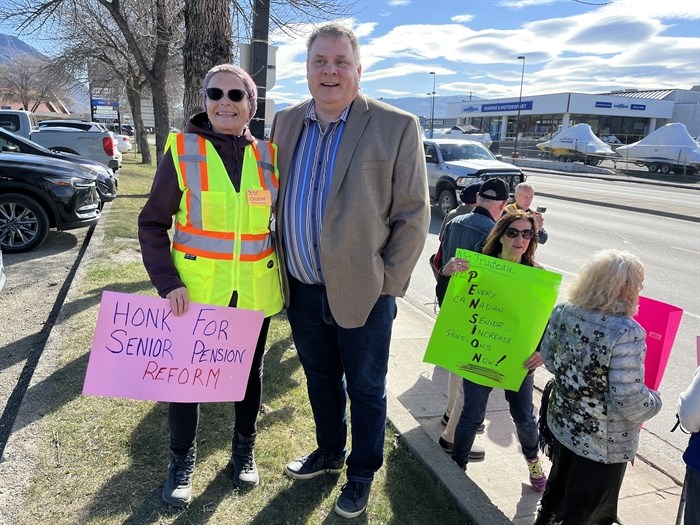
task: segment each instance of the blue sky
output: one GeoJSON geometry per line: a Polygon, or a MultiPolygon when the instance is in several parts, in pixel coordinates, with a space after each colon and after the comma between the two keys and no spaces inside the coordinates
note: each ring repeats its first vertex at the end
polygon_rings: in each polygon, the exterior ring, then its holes
{"type": "MultiPolygon", "coordinates": [[[[428,73],[434,70],[437,96],[459,95],[483,98],[518,97],[520,86],[522,62],[516,56],[525,55],[523,95],[568,92],[598,93],[616,89],[690,88],[700,84],[700,0],[585,0],[587,4],[566,0],[358,0],[354,17],[342,21],[353,28],[360,40],[363,67],[361,90],[369,96],[391,98],[426,95],[433,88],[433,77],[428,73]]],[[[311,27],[301,25],[296,28],[299,36],[271,34],[271,42],[280,46],[277,57],[277,81],[268,96],[277,103],[289,103],[309,98],[305,77],[305,41],[311,27]]]]}
{"type": "MultiPolygon", "coordinates": [[[[426,97],[433,87],[433,77],[428,73],[434,70],[437,96],[457,96],[481,98],[516,98],[519,92],[522,62],[515,57],[525,55],[523,96],[562,92],[598,93],[619,89],[689,88],[700,83],[700,0],[587,0],[583,3],[569,0],[347,0],[348,5],[354,5],[355,14],[342,22],[352,27],[360,40],[363,70],[360,89],[374,98],[426,97]]],[[[296,31],[293,36],[277,32],[270,35],[271,43],[278,45],[276,85],[267,95],[278,104],[292,103],[309,98],[305,75],[306,40],[312,26],[298,25],[286,29],[296,31]]],[[[44,51],[55,44],[33,40],[30,35],[20,35],[22,39],[44,51]]],[[[0,24],[0,32],[15,33],[5,24],[0,24]]]]}

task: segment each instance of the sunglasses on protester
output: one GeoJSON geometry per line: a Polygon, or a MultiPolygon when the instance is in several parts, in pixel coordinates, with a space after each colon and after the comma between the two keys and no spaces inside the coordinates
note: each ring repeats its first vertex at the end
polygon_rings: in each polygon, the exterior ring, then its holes
{"type": "MultiPolygon", "coordinates": [[[[229,99],[234,102],[240,102],[247,96],[247,92],[243,90],[237,89],[231,89],[226,92],[229,99]]],[[[211,87],[206,89],[206,93],[208,98],[213,101],[217,101],[221,99],[224,95],[224,91],[219,88],[211,87]]]]}
{"type": "Polygon", "coordinates": [[[532,238],[535,232],[531,229],[519,230],[515,228],[506,228],[504,232],[507,238],[517,238],[520,234],[524,240],[528,240],[532,238]]]}

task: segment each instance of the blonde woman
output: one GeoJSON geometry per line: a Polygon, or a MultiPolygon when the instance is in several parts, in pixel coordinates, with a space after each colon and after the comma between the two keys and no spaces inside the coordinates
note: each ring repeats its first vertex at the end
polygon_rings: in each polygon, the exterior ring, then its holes
{"type": "Polygon", "coordinates": [[[657,414],[661,408],[660,395],[644,386],[645,331],[634,319],[644,278],[644,267],[639,258],[629,252],[606,250],[597,253],[581,268],[568,292],[567,301],[555,307],[541,345],[541,356],[547,369],[555,375],[547,412],[547,423],[554,437],[552,467],[535,525],[544,525],[552,523],[605,525],[617,522],[617,502],[627,463],[634,458],[638,445],[640,424],[657,414]]]}

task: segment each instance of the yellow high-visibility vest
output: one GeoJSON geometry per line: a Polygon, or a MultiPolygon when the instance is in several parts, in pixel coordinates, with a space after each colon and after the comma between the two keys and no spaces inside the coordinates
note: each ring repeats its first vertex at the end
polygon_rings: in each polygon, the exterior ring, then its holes
{"type": "Polygon", "coordinates": [[[281,311],[282,305],[279,266],[270,230],[270,223],[279,188],[279,176],[276,164],[276,145],[258,140],[244,148],[240,192],[236,192],[223,163],[212,143],[197,134],[187,133],[172,133],[167,140],[166,153],[172,156],[182,196],[176,220],[171,251],[175,265],[192,301],[227,307],[234,291],[238,294],[237,307],[264,311],[267,317],[281,311]]]}

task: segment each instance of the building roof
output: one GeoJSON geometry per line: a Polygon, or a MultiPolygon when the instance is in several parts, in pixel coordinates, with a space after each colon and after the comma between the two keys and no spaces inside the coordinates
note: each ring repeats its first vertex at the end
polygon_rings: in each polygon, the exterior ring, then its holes
{"type": "Polygon", "coordinates": [[[602,93],[601,95],[617,96],[633,98],[664,100],[675,91],[671,89],[664,89],[662,90],[644,90],[640,91],[634,90],[630,91],[626,90],[622,91],[614,91],[606,93],[602,93]]]}

